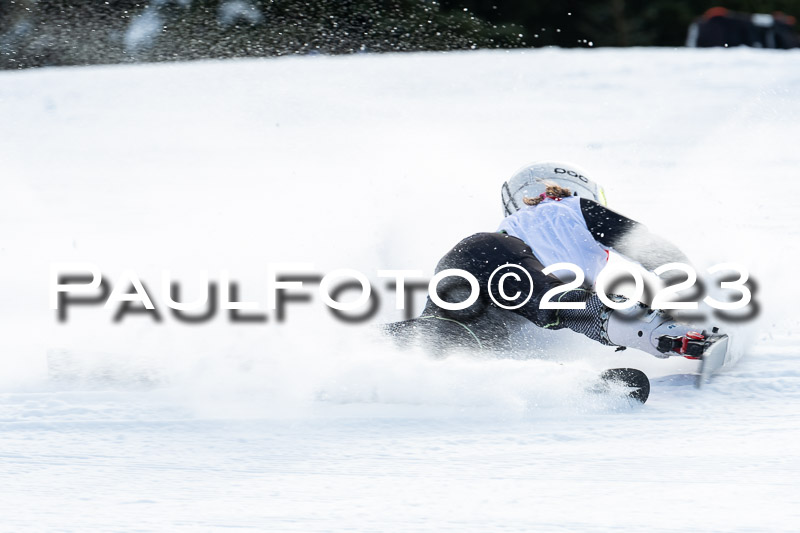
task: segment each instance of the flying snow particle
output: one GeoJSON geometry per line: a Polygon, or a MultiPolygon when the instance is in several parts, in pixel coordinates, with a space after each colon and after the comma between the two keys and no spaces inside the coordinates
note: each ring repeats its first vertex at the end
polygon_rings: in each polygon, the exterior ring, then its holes
{"type": "Polygon", "coordinates": [[[151,46],[156,36],[161,30],[164,21],[155,8],[147,7],[141,15],[137,16],[131,23],[128,28],[123,39],[126,51],[133,52],[151,46]]]}
{"type": "Polygon", "coordinates": [[[231,25],[241,20],[251,24],[257,24],[263,20],[263,15],[255,6],[244,0],[233,0],[220,4],[218,11],[218,19],[221,24],[226,25],[231,25]]]}

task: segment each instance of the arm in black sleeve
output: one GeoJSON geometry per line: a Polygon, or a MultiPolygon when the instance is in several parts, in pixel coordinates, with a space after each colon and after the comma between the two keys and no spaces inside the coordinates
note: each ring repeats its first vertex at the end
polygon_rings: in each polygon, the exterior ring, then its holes
{"type": "Polygon", "coordinates": [[[583,216],[589,230],[593,236],[598,242],[639,263],[646,269],[651,271],[665,264],[673,262],[690,263],[685,254],[668,240],[650,232],[646,226],[611,210],[592,200],[581,198],[580,203],[583,216]]]}

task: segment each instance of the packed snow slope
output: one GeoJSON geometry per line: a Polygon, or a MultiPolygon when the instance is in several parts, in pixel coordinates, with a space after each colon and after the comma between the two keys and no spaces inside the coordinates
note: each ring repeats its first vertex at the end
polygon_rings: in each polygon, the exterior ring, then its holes
{"type": "Polygon", "coordinates": [[[0,73],[0,479],[0,530],[211,530],[235,527],[275,531],[437,531],[625,530],[793,531],[800,520],[800,341],[795,272],[800,256],[800,152],[800,54],[782,51],[629,49],[367,55],[35,70],[0,73]],[[290,302],[284,323],[268,310],[266,323],[233,323],[224,310],[206,323],[191,325],[175,320],[161,299],[161,270],[171,270],[187,300],[199,293],[199,270],[218,280],[223,270],[239,284],[239,297],[266,309],[265,275],[270,264],[312,262],[317,273],[353,267],[373,280],[382,305],[370,324],[399,319],[392,293],[377,276],[378,269],[417,269],[430,276],[439,257],[464,236],[496,228],[501,216],[499,187],[518,167],[538,159],[566,159],[582,165],[605,187],[611,206],[679,244],[700,271],[723,261],[743,264],[756,282],[754,317],[729,326],[741,333],[740,360],[699,391],[690,385],[697,363],[681,359],[662,361],[631,350],[618,354],[565,331],[531,358],[490,360],[461,355],[439,360],[375,343],[369,325],[347,325],[333,319],[312,289],[310,302],[290,302]],[[115,307],[71,306],[65,323],[48,307],[50,264],[58,262],[92,262],[111,284],[129,269],[141,276],[163,320],[133,313],[114,323],[115,307]],[[643,407],[584,392],[597,370],[622,365],[641,367],[653,378],[651,400],[643,407]]]}

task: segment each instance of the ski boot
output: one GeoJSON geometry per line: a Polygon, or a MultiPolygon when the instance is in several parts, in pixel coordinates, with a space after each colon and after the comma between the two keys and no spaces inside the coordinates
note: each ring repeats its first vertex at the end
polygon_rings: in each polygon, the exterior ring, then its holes
{"type": "Polygon", "coordinates": [[[640,303],[630,308],[611,312],[606,323],[606,331],[609,341],[615,345],[639,349],[660,358],[667,358],[671,356],[683,356],[689,359],[701,359],[714,343],[728,336],[719,333],[718,328],[714,327],[710,332],[698,327],[677,322],[674,318],[662,311],[655,311],[640,303]]]}

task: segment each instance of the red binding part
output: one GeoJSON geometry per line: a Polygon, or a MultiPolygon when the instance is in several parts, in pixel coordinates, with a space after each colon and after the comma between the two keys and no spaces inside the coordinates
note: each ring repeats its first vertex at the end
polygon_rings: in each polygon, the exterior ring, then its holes
{"type": "MultiPolygon", "coordinates": [[[[680,354],[685,354],[688,347],[689,340],[703,340],[705,337],[700,333],[691,331],[686,333],[682,340],[682,345],[679,351],[680,354]]],[[[697,360],[701,359],[701,357],[683,355],[686,359],[697,360]]]]}

